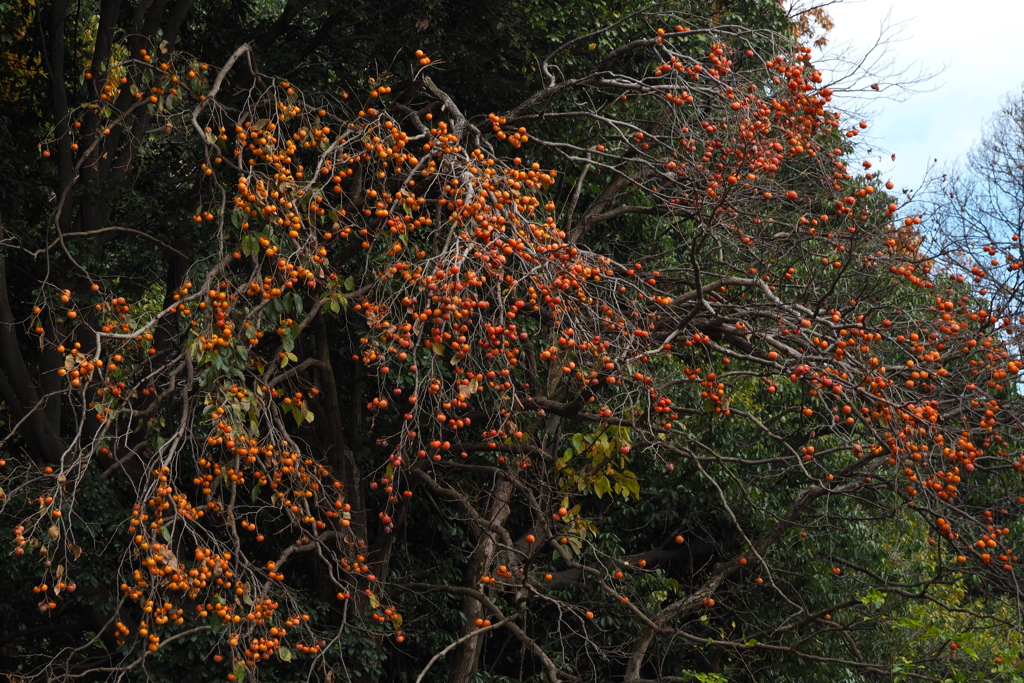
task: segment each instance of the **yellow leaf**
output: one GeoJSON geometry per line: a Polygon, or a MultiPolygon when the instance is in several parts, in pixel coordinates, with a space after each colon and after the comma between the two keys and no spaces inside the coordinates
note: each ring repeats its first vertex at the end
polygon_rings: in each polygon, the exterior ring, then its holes
{"type": "Polygon", "coordinates": [[[480,386],[478,380],[475,378],[467,384],[460,385],[459,390],[460,395],[464,398],[467,398],[478,391],[480,386]]]}

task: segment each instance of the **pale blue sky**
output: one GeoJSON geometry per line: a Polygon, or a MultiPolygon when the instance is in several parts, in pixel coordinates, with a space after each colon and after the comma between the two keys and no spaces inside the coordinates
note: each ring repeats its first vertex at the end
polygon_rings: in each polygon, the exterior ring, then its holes
{"type": "Polygon", "coordinates": [[[900,186],[916,188],[924,177],[929,162],[937,157],[941,165],[963,155],[979,139],[983,123],[998,109],[1002,98],[1009,92],[1020,93],[1024,77],[1024,0],[989,0],[970,2],[947,0],[845,0],[827,7],[835,22],[827,48],[815,51],[823,57],[845,45],[861,55],[872,48],[887,14],[900,33],[888,49],[895,70],[941,72],[923,87],[931,91],[910,95],[903,103],[884,98],[886,80],[883,73],[862,82],[863,95],[840,95],[836,101],[841,109],[847,104],[870,111],[868,136],[864,138],[876,151],[868,157],[900,186]],[[871,82],[878,82],[881,90],[877,94],[869,88],[871,82]],[[889,161],[890,152],[898,155],[895,164],[889,161]]]}

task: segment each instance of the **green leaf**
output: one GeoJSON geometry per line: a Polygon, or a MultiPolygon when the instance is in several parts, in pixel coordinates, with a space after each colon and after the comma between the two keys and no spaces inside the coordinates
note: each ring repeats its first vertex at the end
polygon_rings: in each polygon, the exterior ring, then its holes
{"type": "Polygon", "coordinates": [[[695,673],[693,675],[699,683],[727,683],[726,677],[720,674],[710,673],[695,673]]]}
{"type": "Polygon", "coordinates": [[[860,598],[860,601],[865,605],[870,605],[879,610],[883,605],[887,595],[872,588],[866,595],[860,598]]]}
{"type": "MultiPolygon", "coordinates": [[[[242,236],[241,244],[242,246],[242,253],[246,256],[252,256],[258,253],[259,249],[258,238],[248,232],[242,236]]],[[[234,220],[234,216],[238,214],[233,214],[233,222],[234,220]]]]}
{"type": "Polygon", "coordinates": [[[278,651],[278,655],[281,660],[285,662],[291,662],[293,658],[293,654],[291,650],[287,647],[281,646],[278,651]]]}

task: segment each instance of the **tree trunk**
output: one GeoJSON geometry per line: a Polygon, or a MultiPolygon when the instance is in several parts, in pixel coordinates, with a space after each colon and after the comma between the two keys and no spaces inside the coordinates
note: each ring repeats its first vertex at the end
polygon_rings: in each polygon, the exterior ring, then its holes
{"type": "MultiPolygon", "coordinates": [[[[457,647],[455,651],[450,657],[449,683],[465,683],[477,669],[483,640],[483,636],[469,639],[457,647]]],[[[477,586],[483,573],[489,568],[497,549],[498,541],[493,532],[482,528],[480,538],[467,566],[463,584],[467,586],[477,586]]],[[[492,524],[500,526],[504,524],[510,512],[509,502],[513,488],[511,481],[503,476],[497,479],[488,511],[487,518],[492,524]]],[[[478,600],[467,595],[462,601],[462,611],[465,616],[465,622],[459,637],[467,635],[477,629],[474,622],[482,616],[482,607],[478,600]]]]}
{"type": "Polygon", "coordinates": [[[19,346],[16,325],[8,297],[6,258],[0,254],[0,397],[9,407],[15,420],[25,420],[20,430],[37,462],[58,463],[66,447],[59,435],[58,426],[50,423],[37,389],[19,346]]]}
{"type": "Polygon", "coordinates": [[[314,339],[316,359],[322,364],[320,375],[320,401],[324,409],[322,422],[319,418],[315,424],[324,426],[321,430],[321,441],[325,447],[325,456],[336,477],[342,484],[345,497],[352,509],[350,529],[358,541],[366,542],[367,531],[365,495],[363,491],[361,470],[346,440],[341,407],[333,368],[325,321],[318,315],[311,324],[314,339]]]}

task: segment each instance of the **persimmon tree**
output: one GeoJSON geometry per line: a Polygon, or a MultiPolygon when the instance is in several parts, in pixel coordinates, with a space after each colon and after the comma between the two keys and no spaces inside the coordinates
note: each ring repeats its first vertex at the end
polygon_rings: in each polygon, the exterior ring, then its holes
{"type": "Polygon", "coordinates": [[[40,150],[58,168],[44,238],[7,235],[3,263],[36,264],[33,286],[22,286],[2,269],[2,391],[9,429],[2,472],[3,512],[12,532],[7,572],[30,592],[33,614],[3,636],[12,674],[52,679],[172,678],[201,660],[228,680],[347,676],[348,680],[689,680],[697,675],[775,679],[796,668],[806,678],[1009,675],[1019,646],[1008,634],[1019,618],[1012,516],[1020,509],[1018,361],[1011,325],[941,252],[931,252],[883,179],[851,169],[860,122],[845,122],[806,49],[791,34],[725,22],[717,12],[642,10],[575,37],[538,59],[536,89],[499,112],[474,112],[452,95],[430,53],[403,51],[397,65],[346,90],[306,87],[261,70],[259,41],[238,46],[218,67],[175,50],[175,36],[190,16],[188,3],[167,8],[128,39],[99,34],[82,78],[89,96],[71,107],[64,74],[49,74],[58,115],[40,150]],[[160,267],[138,267],[139,253],[160,254],[160,267]],[[128,182],[140,189],[121,207],[117,199],[128,182]]]}

